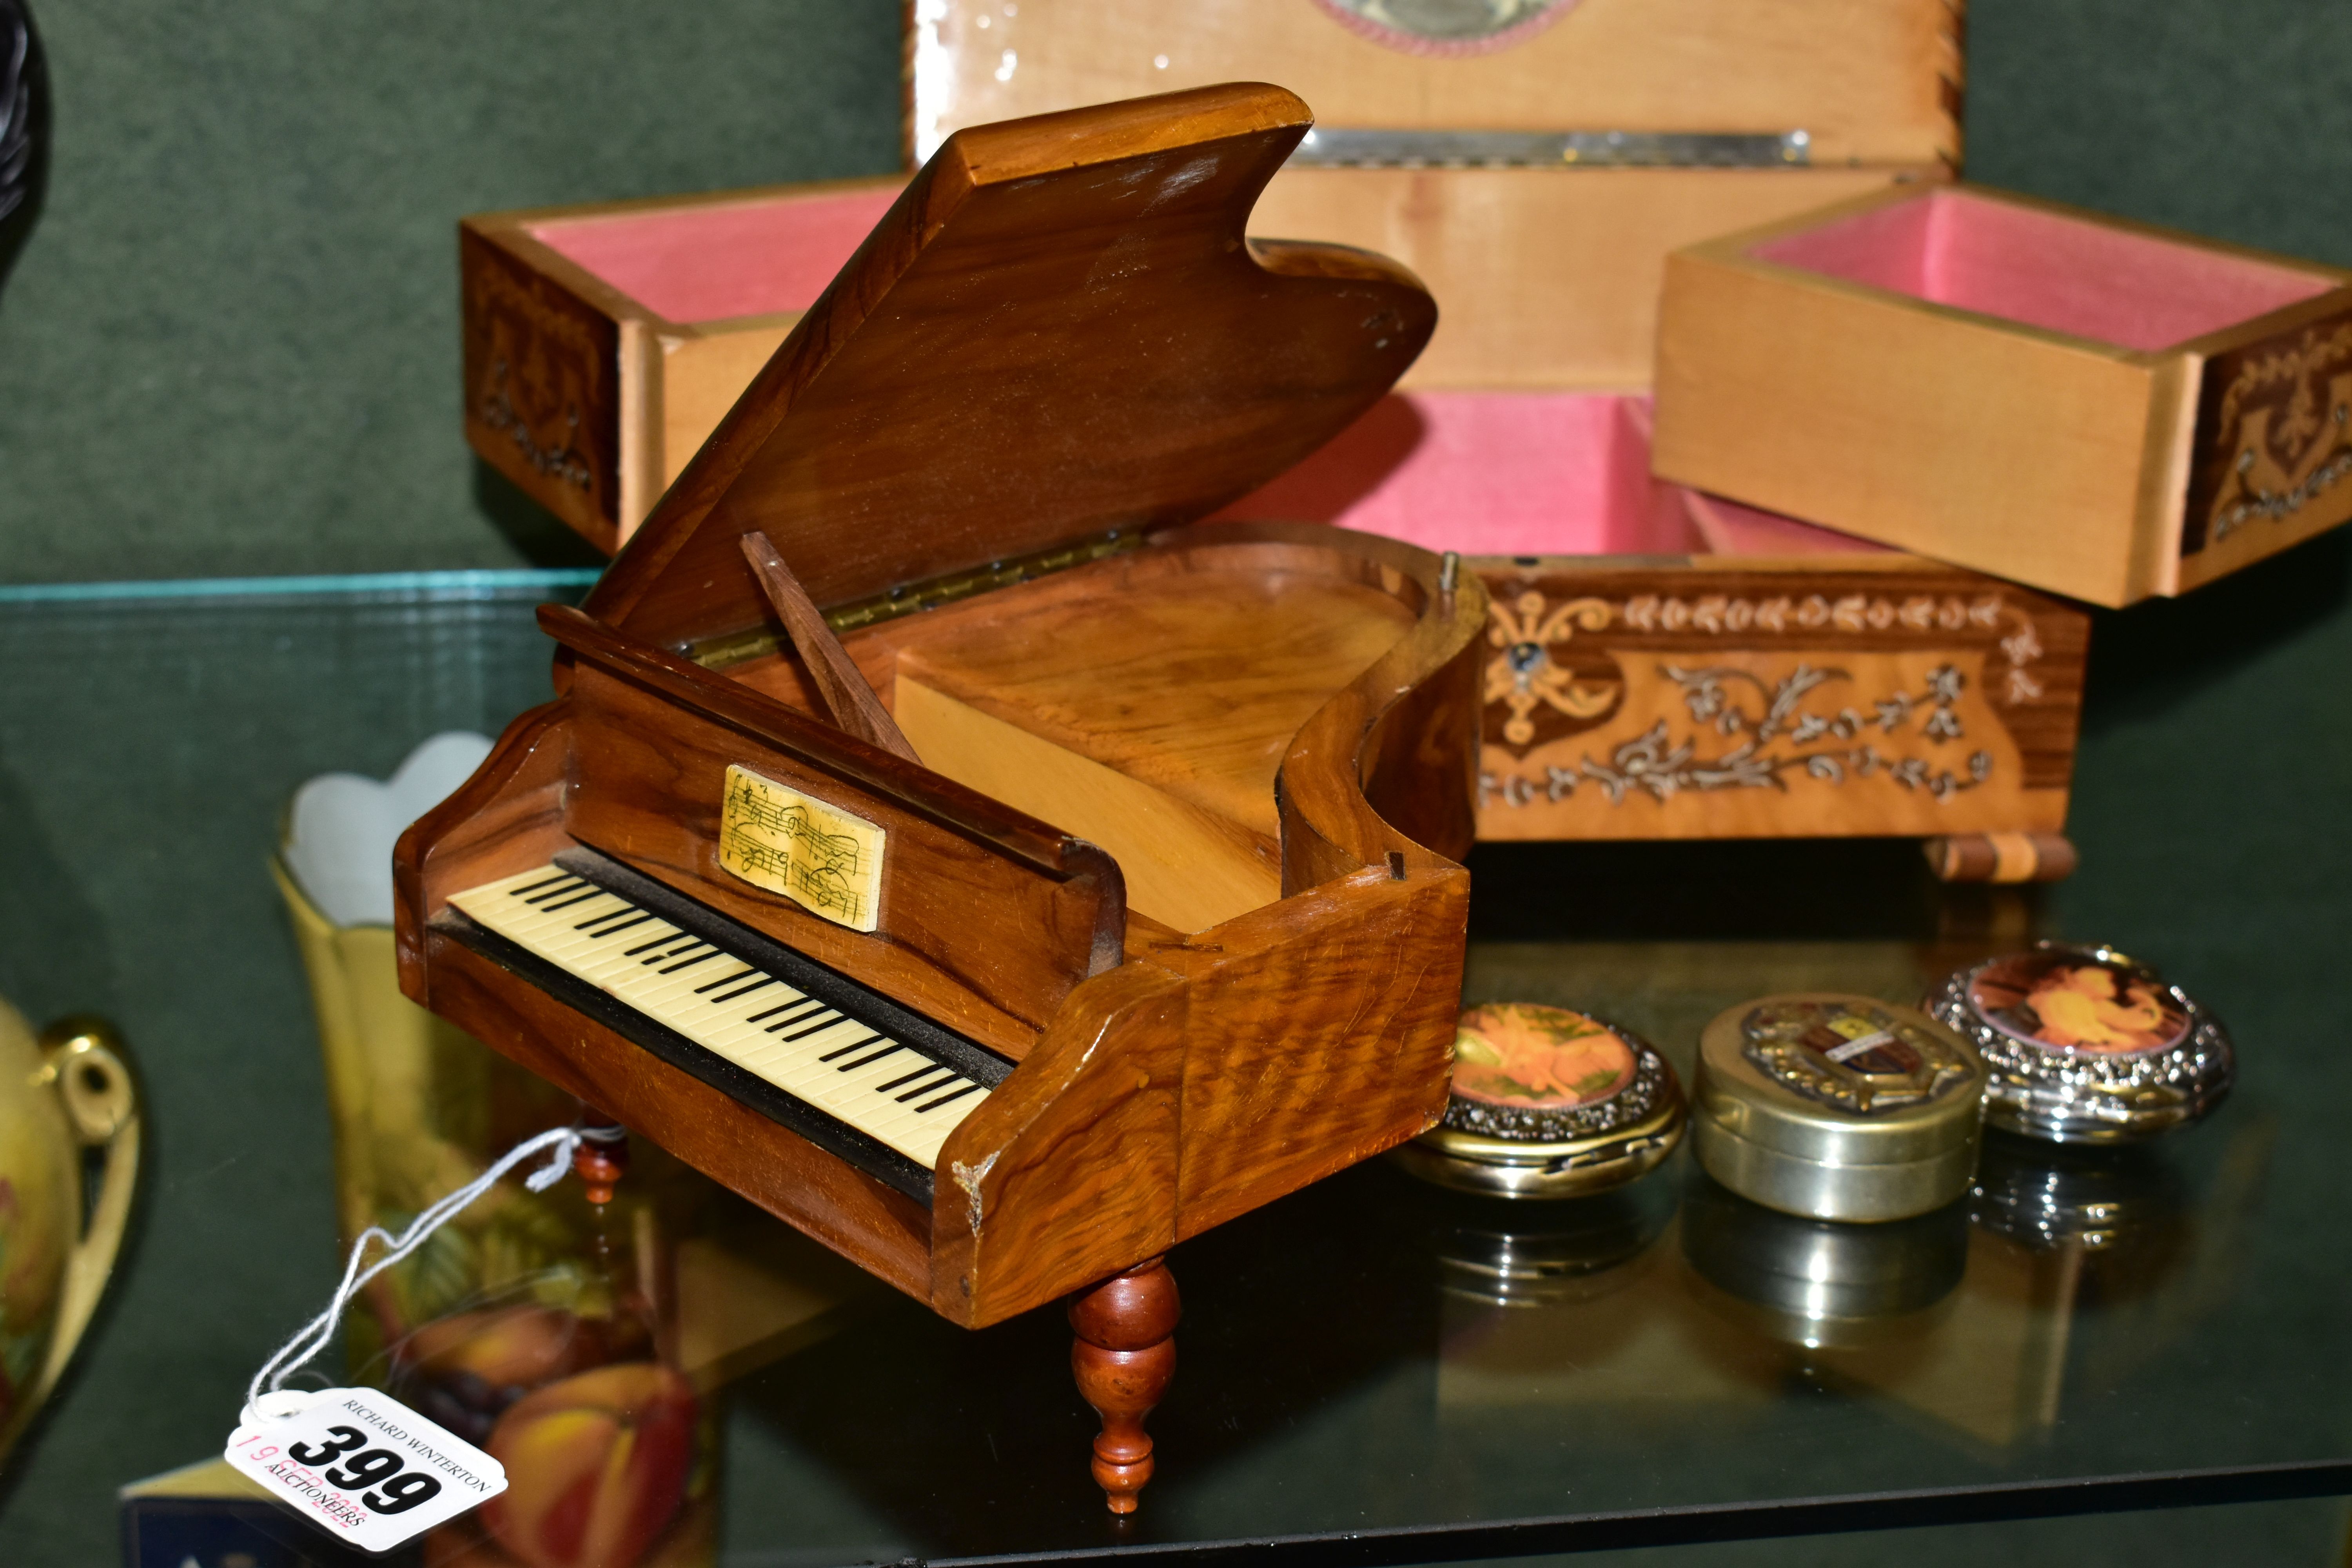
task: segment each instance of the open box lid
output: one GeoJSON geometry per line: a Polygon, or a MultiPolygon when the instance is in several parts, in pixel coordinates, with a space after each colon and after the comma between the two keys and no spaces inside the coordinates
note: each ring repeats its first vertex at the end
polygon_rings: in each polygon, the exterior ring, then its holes
{"type": "Polygon", "coordinates": [[[1145,531],[1203,516],[1289,468],[1368,409],[1412,362],[1433,329],[1436,309],[1412,275],[1381,257],[1331,247],[1245,244],[1243,228],[1255,196],[1312,123],[1305,103],[1283,89],[1241,83],[965,130],[941,147],[783,343],[615,560],[583,608],[642,640],[673,647],[759,625],[766,604],[737,543],[747,531],[765,531],[817,604],[831,606],[1117,531],[1145,531]]]}
{"type": "Polygon", "coordinates": [[[1310,98],[1322,123],[1296,160],[1302,164],[1411,162],[1417,144],[1431,166],[1571,162],[1585,168],[1682,163],[1924,164],[1957,161],[1962,7],[1949,0],[1850,0],[1794,5],[1776,0],[929,0],[908,10],[910,79],[905,129],[912,156],[921,159],[961,127],[1134,93],[1244,78],[1279,80],[1310,98]],[[1580,132],[1593,140],[1540,145],[1542,137],[1580,132]]]}
{"type": "Polygon", "coordinates": [[[1282,82],[1316,105],[1318,123],[1259,202],[1253,234],[1365,246],[1398,258],[1428,285],[1445,321],[1405,381],[1409,389],[1641,391],[1651,384],[1658,294],[1665,255],[1683,246],[1909,181],[1943,179],[1959,164],[1964,6],[1949,0],[929,0],[908,8],[906,142],[917,160],[964,126],[1216,80],[1282,82]]]}

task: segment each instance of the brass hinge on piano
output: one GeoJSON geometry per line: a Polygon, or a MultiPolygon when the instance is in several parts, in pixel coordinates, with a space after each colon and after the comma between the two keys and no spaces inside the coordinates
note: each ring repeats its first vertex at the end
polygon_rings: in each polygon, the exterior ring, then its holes
{"type": "Polygon", "coordinates": [[[1473,789],[1478,586],[1414,547],[1313,525],[1196,523],[1321,445],[1377,400],[1428,339],[1435,309],[1409,273],[1365,252],[1243,240],[1249,206],[1310,121],[1280,89],[1234,85],[963,132],[943,147],[783,345],[579,610],[546,607],[559,696],[515,721],[475,778],[409,831],[396,851],[403,986],[420,1001],[960,1324],[978,1327],[1076,1291],[1082,1384],[1106,1416],[1094,1471],[1122,1510],[1149,1475],[1150,1378],[1099,1371],[1155,1363],[1176,1313],[1160,1256],[1181,1240],[1414,1135],[1444,1109],[1463,959],[1473,789]],[[1056,551],[1118,528],[1144,542],[907,616],[869,617],[830,652],[767,634],[798,614],[767,594],[740,542],[763,533],[817,607],[866,603],[901,585],[1056,551]],[[848,678],[889,711],[877,725],[836,705],[848,678]],[[723,642],[748,655],[714,670],[685,655],[723,642]]]}

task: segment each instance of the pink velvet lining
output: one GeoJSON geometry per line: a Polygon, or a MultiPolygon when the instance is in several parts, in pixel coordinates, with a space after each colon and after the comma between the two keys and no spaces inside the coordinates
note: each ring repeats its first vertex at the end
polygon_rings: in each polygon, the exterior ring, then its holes
{"type": "Polygon", "coordinates": [[[533,237],[669,321],[684,324],[806,309],[826,287],[896,198],[897,189],[801,195],[546,223],[531,227],[533,237]]]}
{"type": "Polygon", "coordinates": [[[1649,473],[1650,400],[1616,395],[1433,392],[1391,395],[1297,468],[1219,513],[1216,520],[1273,519],[1329,522],[1440,550],[1486,555],[1722,553],[1742,555],[1876,552],[1881,546],[1654,480],[1649,473]]]}
{"type": "MultiPolygon", "coordinates": [[[[1271,518],[1330,522],[1465,554],[1512,555],[1685,553],[1758,555],[1873,552],[1883,547],[1652,479],[1648,398],[1608,394],[1433,393],[1391,395],[1306,462],[1219,514],[1220,519],[1271,518]]],[[[533,237],[670,321],[688,323],[804,309],[814,301],[897,196],[893,189],[764,199],[535,225],[533,237]]]]}
{"type": "Polygon", "coordinates": [[[1751,252],[1759,258],[2002,319],[2140,351],[2163,349],[2318,295],[2335,286],[2334,279],[1958,191],[1938,189],[1832,224],[1765,242],[1751,252]]]}

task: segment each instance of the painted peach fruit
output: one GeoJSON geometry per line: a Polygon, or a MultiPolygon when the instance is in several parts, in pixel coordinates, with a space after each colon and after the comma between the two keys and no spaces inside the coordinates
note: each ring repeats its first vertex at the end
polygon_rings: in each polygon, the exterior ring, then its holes
{"type": "Polygon", "coordinates": [[[530,1568],[627,1568],[640,1561],[677,1514],[685,1497],[693,1458],[697,1406],[692,1388],[678,1373],[656,1363],[634,1362],[585,1372],[529,1394],[504,1413],[491,1435],[488,1449],[506,1468],[509,1489],[485,1507],[484,1522],[501,1545],[530,1568]]]}

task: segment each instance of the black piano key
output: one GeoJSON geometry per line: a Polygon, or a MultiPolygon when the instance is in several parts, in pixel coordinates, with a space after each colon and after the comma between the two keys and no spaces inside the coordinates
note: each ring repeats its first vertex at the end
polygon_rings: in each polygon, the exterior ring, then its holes
{"type": "Polygon", "coordinates": [[[604,890],[593,885],[585,885],[579,892],[555,897],[541,906],[542,912],[556,912],[581,903],[590,901],[603,895],[604,890]]]}
{"type": "Polygon", "coordinates": [[[978,1083],[967,1081],[962,1088],[916,1108],[917,1114],[920,1114],[937,1109],[978,1090],[981,1087],[978,1083]]]}
{"type": "MultiPolygon", "coordinates": [[[[874,1051],[864,1057],[843,1064],[836,1070],[845,1073],[859,1069],[904,1048],[898,1042],[886,1042],[881,1049],[874,1051]]],[[[885,1039],[877,1034],[859,1045],[869,1044],[885,1039]]],[[[829,1053],[827,1059],[835,1053],[829,1053]]]]}
{"type": "MultiPolygon", "coordinates": [[[[750,984],[710,998],[711,1004],[715,1005],[725,1005],[771,985],[780,984],[776,977],[751,971],[759,976],[750,984]]],[[[756,1021],[756,1019],[746,1019],[746,1022],[756,1021]]]]}
{"type": "Polygon", "coordinates": [[[604,925],[604,929],[593,931],[591,940],[602,940],[635,927],[656,917],[644,911],[634,911],[625,909],[605,916],[601,916],[575,926],[574,930],[588,931],[594,926],[604,925]],[[604,924],[621,916],[628,916],[615,924],[604,924]]]}
{"type": "Polygon", "coordinates": [[[948,1072],[947,1068],[928,1059],[921,1068],[915,1068],[915,1072],[903,1072],[887,1084],[875,1084],[875,1092],[879,1096],[886,1096],[893,1089],[904,1089],[917,1079],[925,1079],[936,1072],[948,1072]]]}
{"type": "Polygon", "coordinates": [[[772,1033],[808,1015],[807,1009],[814,1007],[822,1008],[824,1004],[807,996],[803,996],[782,1003],[746,1019],[745,1023],[757,1023],[782,1011],[789,1016],[770,1026],[766,1032],[772,1033]]]}
{"type": "Polygon", "coordinates": [[[542,889],[552,888],[562,883],[575,879],[570,873],[561,873],[555,876],[511,890],[511,896],[529,901],[524,896],[542,889]]]}
{"type": "MultiPolygon", "coordinates": [[[[830,1027],[839,1022],[845,1021],[844,1016],[827,1007],[825,1016],[791,1034],[782,1036],[782,1043],[793,1043],[830,1027]]],[[[772,1027],[768,1032],[777,1032],[772,1027]]]]}
{"type": "MultiPolygon", "coordinates": [[[[821,1062],[831,1062],[838,1058],[861,1049],[885,1038],[877,1032],[870,1032],[866,1037],[841,1046],[817,1058],[821,1062]]],[[[787,1037],[788,1041],[800,1037],[787,1037]]],[[[829,1027],[830,1023],[819,1026],[829,1027]]]]}
{"type": "Polygon", "coordinates": [[[952,1070],[936,1063],[927,1063],[921,1069],[904,1075],[890,1082],[877,1087],[876,1092],[887,1094],[922,1079],[929,1079],[898,1097],[901,1103],[927,1092],[934,1091],[958,1077],[952,1070]]]}
{"type": "Polygon", "coordinates": [[[730,974],[696,987],[695,994],[701,994],[746,978],[755,972],[750,967],[746,966],[730,974]]]}
{"type": "Polygon", "coordinates": [[[722,956],[719,949],[707,947],[702,952],[682,957],[681,953],[691,953],[691,948],[663,956],[679,960],[657,971],[660,974],[667,975],[676,973],[695,966],[712,958],[722,956]]]}
{"type": "Polygon", "coordinates": [[[654,939],[636,947],[625,950],[625,956],[635,956],[661,947],[673,946],[681,942],[691,942],[697,940],[688,932],[674,930],[670,934],[654,939]]]}

